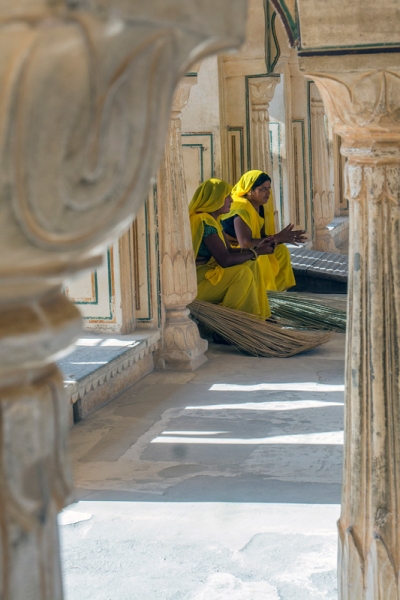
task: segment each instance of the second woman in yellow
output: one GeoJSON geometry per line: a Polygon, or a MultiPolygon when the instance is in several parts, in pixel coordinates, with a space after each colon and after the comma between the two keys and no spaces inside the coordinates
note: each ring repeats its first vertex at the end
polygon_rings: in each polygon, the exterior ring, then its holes
{"type": "Polygon", "coordinates": [[[222,222],[225,233],[233,244],[243,248],[251,247],[255,244],[259,244],[263,240],[275,240],[276,248],[273,254],[266,256],[260,256],[258,260],[262,271],[266,290],[282,291],[296,285],[291,264],[290,253],[285,243],[297,244],[304,242],[304,231],[295,231],[291,224],[278,233],[275,233],[274,214],[274,207],[271,186],[271,179],[267,174],[257,170],[253,170],[244,174],[231,191],[233,202],[229,214],[225,216],[222,222]]]}
{"type": "Polygon", "coordinates": [[[194,253],[196,258],[198,292],[197,299],[210,302],[246,312],[255,315],[261,319],[267,319],[270,315],[270,311],[264,285],[263,276],[257,259],[259,255],[264,255],[272,253],[275,247],[275,242],[271,241],[253,249],[232,249],[226,241],[220,222],[220,217],[229,211],[232,200],[230,196],[231,186],[225,182],[218,179],[211,179],[206,181],[197,189],[189,206],[189,211],[194,253]]]}

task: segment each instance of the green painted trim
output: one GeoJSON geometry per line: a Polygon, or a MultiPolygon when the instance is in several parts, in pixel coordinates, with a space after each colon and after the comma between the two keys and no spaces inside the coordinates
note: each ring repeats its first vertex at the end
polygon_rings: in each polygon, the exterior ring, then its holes
{"type": "Polygon", "coordinates": [[[313,178],[312,159],[311,126],[311,85],[315,82],[308,80],[307,83],[307,105],[308,127],[308,144],[309,166],[309,184],[310,200],[310,204],[311,226],[312,238],[314,238],[314,229],[315,231],[314,221],[313,190],[313,178]]]}
{"type": "Polygon", "coordinates": [[[280,223],[281,229],[283,226],[283,216],[284,212],[283,199],[283,171],[281,149],[281,124],[278,122],[270,122],[269,125],[270,152],[271,162],[271,177],[273,177],[274,160],[273,147],[273,133],[271,130],[271,125],[277,127],[278,153],[278,162],[279,184],[279,191],[280,219],[280,223]]]}
{"type": "Polygon", "coordinates": [[[322,54],[348,54],[369,53],[369,51],[373,52],[377,50],[384,51],[400,52],[400,42],[389,42],[387,43],[365,44],[346,45],[338,46],[301,47],[299,48],[298,53],[301,56],[310,56],[322,54]]]}
{"type": "MultiPolygon", "coordinates": [[[[211,177],[214,177],[215,170],[214,161],[214,134],[211,132],[192,132],[190,133],[182,133],[181,136],[184,137],[208,137],[210,144],[210,169],[211,177]]],[[[203,147],[202,154],[206,149],[204,144],[181,144],[184,146],[193,146],[200,145],[203,147]]],[[[201,159],[203,161],[203,155],[201,159]]],[[[204,167],[204,161],[203,164],[204,167]]],[[[204,170],[203,173],[204,176],[204,170]]],[[[202,178],[203,181],[203,175],[202,178]]]]}
{"type": "Polygon", "coordinates": [[[237,132],[239,133],[240,143],[240,162],[241,174],[245,173],[244,172],[244,157],[243,136],[243,127],[229,127],[228,125],[228,132],[237,132]]]}
{"type": "Polygon", "coordinates": [[[275,23],[277,14],[278,13],[274,12],[271,18],[271,30],[272,34],[275,44],[277,53],[273,62],[269,68],[269,71],[273,72],[280,57],[281,53],[281,52],[277,36],[276,31],[275,23]]]}
{"type": "Polygon", "coordinates": [[[203,144],[182,144],[182,147],[194,148],[198,148],[199,152],[200,164],[200,180],[204,182],[204,165],[203,154],[205,150],[205,148],[203,144]]]}
{"type": "Polygon", "coordinates": [[[145,227],[146,237],[146,253],[147,289],[147,309],[148,317],[135,317],[134,320],[136,322],[149,322],[153,320],[153,312],[151,288],[152,283],[151,280],[151,266],[150,247],[149,224],[148,198],[144,204],[145,227]]]}
{"type": "Polygon", "coordinates": [[[279,0],[279,4],[281,8],[284,17],[291,31],[294,40],[299,40],[299,23],[297,7],[297,1],[295,4],[295,13],[294,17],[287,6],[284,0],[279,0]]]}
{"type": "Polygon", "coordinates": [[[251,170],[251,135],[250,114],[250,110],[249,87],[249,76],[245,76],[245,96],[246,118],[246,137],[247,159],[247,170],[251,170]]]}
{"type": "Polygon", "coordinates": [[[276,28],[275,23],[277,14],[276,11],[271,12],[269,0],[264,0],[265,22],[265,56],[266,60],[267,72],[269,74],[273,73],[275,67],[279,59],[281,52],[278,40],[276,33],[276,28]],[[276,54],[273,60],[272,58],[271,34],[274,42],[276,54]]]}
{"type": "Polygon", "coordinates": [[[107,249],[107,256],[108,278],[108,289],[109,311],[109,316],[83,316],[83,320],[107,321],[114,319],[114,315],[112,311],[112,283],[111,264],[110,248],[107,249]]]}
{"type": "Polygon", "coordinates": [[[269,25],[271,21],[270,9],[270,5],[269,0],[264,0],[265,22],[265,48],[266,60],[267,70],[269,73],[272,69],[270,68],[271,62],[271,42],[269,32],[269,25]]]}
{"type": "Polygon", "coordinates": [[[304,219],[305,229],[307,230],[308,226],[308,222],[307,199],[307,175],[306,171],[305,148],[305,126],[304,119],[292,119],[292,123],[301,123],[301,131],[302,151],[303,171],[303,175],[304,205],[304,219]]]}
{"type": "MultiPolygon", "coordinates": [[[[159,235],[157,197],[157,187],[155,183],[153,186],[153,204],[155,227],[154,247],[155,251],[156,270],[156,277],[155,281],[156,289],[157,315],[157,322],[155,323],[155,327],[161,327],[161,310],[160,281],[161,271],[159,245],[159,235]]],[[[146,201],[146,235],[147,239],[146,248],[147,270],[147,276],[149,312],[149,317],[134,318],[136,323],[147,323],[154,321],[153,304],[151,300],[152,296],[151,291],[151,287],[153,283],[151,276],[154,269],[151,268],[150,249],[150,237],[148,233],[149,215],[146,201]]]]}
{"type": "Polygon", "coordinates": [[[73,303],[77,305],[98,305],[98,288],[97,271],[94,271],[93,274],[94,278],[95,290],[95,300],[91,301],[76,301],[72,300],[73,303]]]}
{"type": "Polygon", "coordinates": [[[148,205],[148,199],[144,204],[145,225],[146,231],[146,257],[147,279],[147,287],[148,291],[147,296],[147,302],[148,320],[152,320],[153,318],[151,298],[151,286],[150,275],[151,271],[150,266],[151,259],[150,258],[149,222],[148,205]]]}
{"type": "Polygon", "coordinates": [[[157,185],[154,183],[153,190],[154,213],[155,223],[155,229],[156,233],[155,238],[155,250],[157,271],[156,284],[157,309],[158,320],[157,327],[161,327],[162,321],[161,291],[161,264],[160,253],[159,230],[158,201],[157,194],[157,185]]]}

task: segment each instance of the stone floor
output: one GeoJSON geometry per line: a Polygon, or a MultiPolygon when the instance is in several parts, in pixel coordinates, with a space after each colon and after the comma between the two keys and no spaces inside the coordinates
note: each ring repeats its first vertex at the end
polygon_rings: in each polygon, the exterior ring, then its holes
{"type": "Polygon", "coordinates": [[[287,600],[336,599],[336,521],[339,515],[343,430],[344,334],[334,334],[330,343],[290,359],[245,358],[228,346],[211,345],[208,355],[209,361],[194,373],[155,372],[74,427],[70,434],[78,502],[64,511],[60,518],[66,600],[287,600]]]}

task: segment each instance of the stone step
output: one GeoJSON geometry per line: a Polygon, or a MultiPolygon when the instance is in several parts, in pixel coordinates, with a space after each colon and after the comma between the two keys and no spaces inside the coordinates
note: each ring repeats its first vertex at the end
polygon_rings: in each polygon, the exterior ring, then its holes
{"type": "Polygon", "coordinates": [[[296,278],[296,286],[290,290],[295,291],[308,291],[318,293],[347,293],[348,265],[348,256],[344,254],[338,254],[313,250],[309,250],[303,247],[290,247],[293,270],[296,278]]]}

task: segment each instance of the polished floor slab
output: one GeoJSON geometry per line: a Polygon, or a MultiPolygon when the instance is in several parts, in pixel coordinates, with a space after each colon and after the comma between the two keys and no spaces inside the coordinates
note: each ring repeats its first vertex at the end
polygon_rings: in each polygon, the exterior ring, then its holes
{"type": "Polygon", "coordinates": [[[78,502],[61,514],[66,600],[236,600],[309,600],[315,598],[336,599],[336,523],[339,513],[343,433],[343,402],[344,334],[334,334],[330,343],[289,360],[243,357],[230,347],[211,345],[208,354],[209,361],[194,373],[153,372],[103,408],[76,424],[70,434],[78,502]]]}

